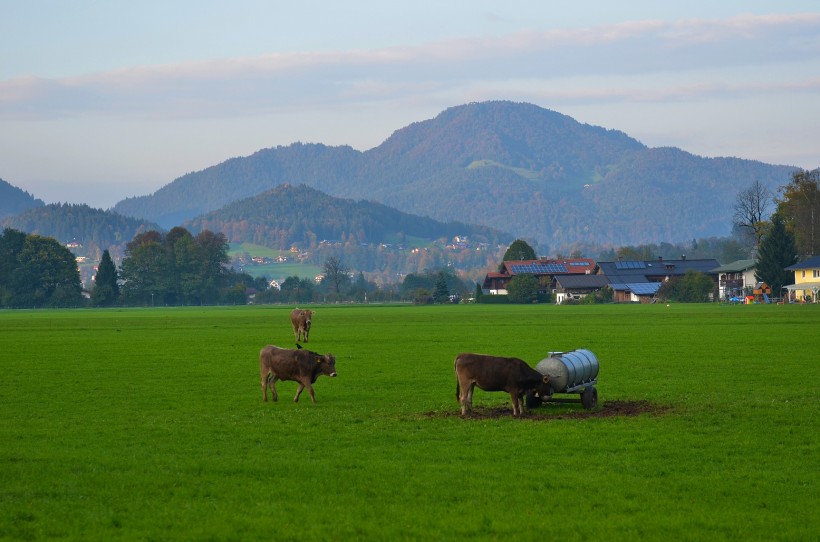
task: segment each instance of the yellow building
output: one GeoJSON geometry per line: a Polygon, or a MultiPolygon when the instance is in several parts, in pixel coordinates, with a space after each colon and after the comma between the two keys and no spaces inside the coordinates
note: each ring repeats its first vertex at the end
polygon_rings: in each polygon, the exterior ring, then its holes
{"type": "Polygon", "coordinates": [[[817,302],[818,294],[820,290],[820,256],[814,256],[794,265],[784,268],[788,271],[793,271],[795,275],[794,284],[784,286],[789,292],[789,300],[801,302],[817,302]]]}

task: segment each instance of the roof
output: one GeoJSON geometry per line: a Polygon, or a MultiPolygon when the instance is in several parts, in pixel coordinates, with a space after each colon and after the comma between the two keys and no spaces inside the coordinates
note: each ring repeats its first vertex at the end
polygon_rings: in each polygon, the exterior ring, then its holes
{"type": "Polygon", "coordinates": [[[820,282],[806,282],[795,284],[787,285],[783,286],[784,289],[793,290],[811,290],[820,289],[820,282]]]}
{"type": "Polygon", "coordinates": [[[556,282],[562,287],[567,289],[578,288],[601,288],[610,283],[607,277],[602,275],[562,275],[557,277],[556,278],[556,282]]]}
{"type": "Polygon", "coordinates": [[[746,271],[756,267],[756,260],[745,259],[743,260],[739,260],[723,265],[711,270],[711,273],[729,273],[746,271]]]}
{"type": "Polygon", "coordinates": [[[640,282],[638,283],[612,283],[611,286],[614,291],[629,291],[637,295],[655,295],[662,285],[660,282],[640,282]]]}
{"type": "Polygon", "coordinates": [[[820,256],[813,256],[801,262],[795,264],[791,266],[785,268],[785,270],[798,270],[807,269],[820,268],[820,256]]]}
{"type": "Polygon", "coordinates": [[[652,260],[598,262],[600,273],[608,277],[611,283],[618,284],[650,282],[650,277],[669,277],[682,276],[691,270],[707,274],[715,274],[713,270],[719,266],[719,262],[714,259],[697,259],[663,260],[652,260]]]}
{"type": "Polygon", "coordinates": [[[505,269],[510,275],[523,274],[546,275],[585,274],[590,274],[596,269],[596,263],[593,259],[587,258],[570,258],[564,259],[512,260],[504,262],[505,269]]]}

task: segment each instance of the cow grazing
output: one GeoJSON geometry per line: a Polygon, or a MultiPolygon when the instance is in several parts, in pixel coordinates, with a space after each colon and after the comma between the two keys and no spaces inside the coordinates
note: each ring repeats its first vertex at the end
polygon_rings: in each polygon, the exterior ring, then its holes
{"type": "Polygon", "coordinates": [[[512,357],[500,357],[469,353],[461,353],[455,358],[454,367],[457,379],[456,396],[461,405],[461,414],[465,415],[471,412],[474,386],[486,391],[505,391],[510,394],[513,405],[513,416],[521,415],[521,398],[528,390],[537,389],[548,382],[549,378],[530,367],[527,363],[520,359],[512,357]]]}
{"type": "Polygon", "coordinates": [[[291,313],[291,321],[296,341],[304,340],[304,342],[308,342],[308,338],[311,325],[313,311],[296,308],[291,313]]]}
{"type": "Polygon", "coordinates": [[[298,382],[298,388],[293,402],[298,402],[299,396],[306,387],[313,403],[317,403],[312,385],[320,375],[337,376],[335,365],[335,357],[330,353],[322,355],[306,349],[287,349],[269,345],[260,350],[260,370],[261,384],[263,391],[263,400],[267,402],[267,390],[270,386],[273,401],[279,400],[275,385],[276,380],[286,380],[298,382]]]}

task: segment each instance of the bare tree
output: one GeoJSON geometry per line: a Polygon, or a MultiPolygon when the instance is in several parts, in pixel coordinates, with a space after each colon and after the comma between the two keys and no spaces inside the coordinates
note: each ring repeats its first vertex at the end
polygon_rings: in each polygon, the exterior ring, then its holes
{"type": "Polygon", "coordinates": [[[333,288],[336,294],[340,293],[342,284],[343,285],[349,280],[348,269],[340,259],[334,256],[330,256],[324,263],[323,268],[325,279],[333,288]]]}
{"type": "Polygon", "coordinates": [[[733,226],[739,232],[747,234],[742,237],[754,237],[754,249],[759,249],[762,238],[768,226],[767,218],[773,205],[773,194],[756,179],[748,189],[738,192],[734,207],[733,226]]]}

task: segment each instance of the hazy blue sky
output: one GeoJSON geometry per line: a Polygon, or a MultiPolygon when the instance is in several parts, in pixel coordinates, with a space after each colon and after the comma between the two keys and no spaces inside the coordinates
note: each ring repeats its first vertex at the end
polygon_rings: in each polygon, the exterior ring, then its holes
{"type": "Polygon", "coordinates": [[[407,124],[434,117],[444,109],[469,102],[499,99],[528,102],[569,115],[581,122],[624,131],[651,147],[676,146],[704,157],[733,156],[813,169],[820,166],[820,9],[817,1],[562,1],[313,1],[195,0],[132,1],[0,0],[0,177],[48,202],[78,202],[106,209],[124,197],[151,193],[183,174],[261,149],[301,141],[370,149],[407,124]]]}

